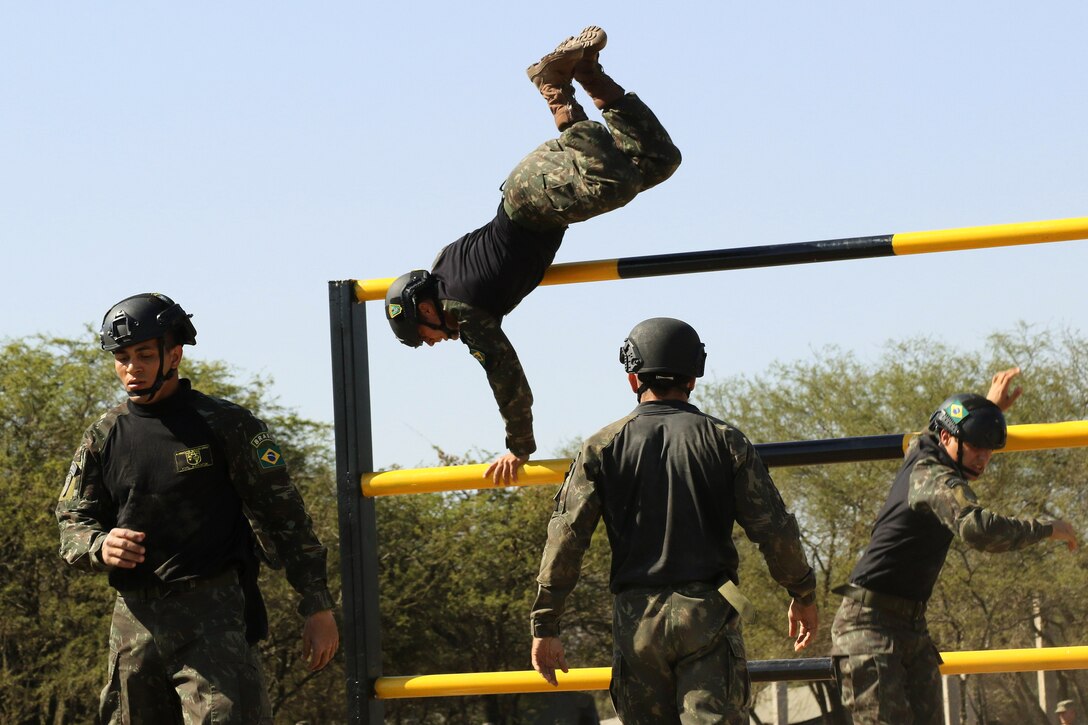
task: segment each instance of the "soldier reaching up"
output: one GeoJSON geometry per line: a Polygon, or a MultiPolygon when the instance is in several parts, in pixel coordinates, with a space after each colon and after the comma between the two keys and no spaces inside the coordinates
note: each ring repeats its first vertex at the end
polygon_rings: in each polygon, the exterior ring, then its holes
{"type": "Polygon", "coordinates": [[[914,723],[918,725],[944,723],[940,704],[939,655],[929,635],[925,616],[926,606],[953,539],[958,536],[971,548],[991,552],[1017,550],[1048,539],[1063,540],[1072,551],[1077,545],[1074,529],[1064,521],[1005,517],[982,507],[970,484],[982,476],[995,450],[1003,448],[1007,440],[1004,413],[1020,395],[1020,389],[1009,392],[1018,367],[995,374],[987,399],[975,394],[955,394],[944,401],[930,419],[929,431],[913,440],[872,530],[871,540],[845,584],[833,589],[844,597],[832,626],[832,651],[844,701],[857,725],[914,723]]]}

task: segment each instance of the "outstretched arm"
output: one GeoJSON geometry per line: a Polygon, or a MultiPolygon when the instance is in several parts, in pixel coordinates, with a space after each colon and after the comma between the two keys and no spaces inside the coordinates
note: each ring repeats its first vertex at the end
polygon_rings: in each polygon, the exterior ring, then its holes
{"type": "Polygon", "coordinates": [[[1018,366],[996,373],[992,377],[991,386],[986,396],[988,400],[994,403],[1004,412],[1008,410],[1022,394],[1022,389],[1019,385],[1014,389],[1010,390],[1013,380],[1022,372],[1018,366]]]}

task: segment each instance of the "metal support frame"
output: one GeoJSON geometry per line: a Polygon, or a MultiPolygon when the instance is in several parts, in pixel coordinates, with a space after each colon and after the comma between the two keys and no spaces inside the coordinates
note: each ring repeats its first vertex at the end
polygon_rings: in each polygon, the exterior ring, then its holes
{"type": "Polygon", "coordinates": [[[384,704],[373,696],[373,683],[381,676],[380,624],[376,519],[374,499],[360,496],[358,484],[360,474],[373,470],[373,458],[365,306],[355,303],[354,280],[329,282],[339,540],[342,582],[343,642],[346,664],[347,717],[349,722],[376,725],[384,721],[384,704]]]}

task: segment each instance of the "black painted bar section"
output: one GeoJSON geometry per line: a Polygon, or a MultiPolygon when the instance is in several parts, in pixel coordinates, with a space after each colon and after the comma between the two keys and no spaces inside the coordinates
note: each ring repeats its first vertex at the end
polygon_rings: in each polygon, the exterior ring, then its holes
{"type": "Polygon", "coordinates": [[[755,444],[756,450],[767,467],[777,467],[867,461],[902,459],[904,434],[887,434],[836,439],[827,439],[755,444]]]}
{"type": "Polygon", "coordinates": [[[714,271],[731,270],[893,256],[892,235],[874,236],[714,250],[642,256],[617,259],[617,275],[622,279],[714,271]]]}
{"type": "Polygon", "coordinates": [[[800,681],[831,681],[835,679],[832,665],[832,661],[830,657],[814,658],[778,659],[749,661],[748,665],[751,682],[800,681]]]}

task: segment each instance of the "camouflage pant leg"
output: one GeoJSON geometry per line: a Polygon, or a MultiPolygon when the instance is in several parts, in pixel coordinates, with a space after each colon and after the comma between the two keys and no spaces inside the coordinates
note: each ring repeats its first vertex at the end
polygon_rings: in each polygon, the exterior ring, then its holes
{"type": "Polygon", "coordinates": [[[656,116],[636,95],[629,93],[602,113],[617,147],[635,163],[641,176],[641,191],[646,190],[668,179],[681,164],[681,154],[656,116]]]}
{"type": "Polygon", "coordinates": [[[271,723],[271,714],[256,656],[245,639],[242,594],[237,584],[205,588],[148,601],[118,596],[111,632],[111,673],[103,695],[100,716],[104,723],[271,723]]]}
{"type": "Polygon", "coordinates": [[[611,129],[592,121],[578,122],[565,129],[558,138],[544,143],[523,159],[512,171],[503,185],[504,207],[511,219],[524,226],[536,229],[550,229],[567,226],[624,206],[640,192],[668,178],[680,163],[680,154],[652,112],[636,96],[630,95],[604,114],[611,129]]]}
{"type": "Polygon", "coordinates": [[[919,725],[942,725],[939,659],[923,619],[911,622],[863,605],[845,597],[832,626],[832,652],[844,704],[851,712],[855,725],[897,725],[904,722],[919,725]]]}
{"type": "Polygon", "coordinates": [[[626,725],[669,723],[746,723],[750,687],[737,615],[716,590],[708,585],[694,585],[678,590],[634,590],[622,593],[615,598],[613,627],[614,643],[613,673],[610,690],[618,714],[626,725]]]}

